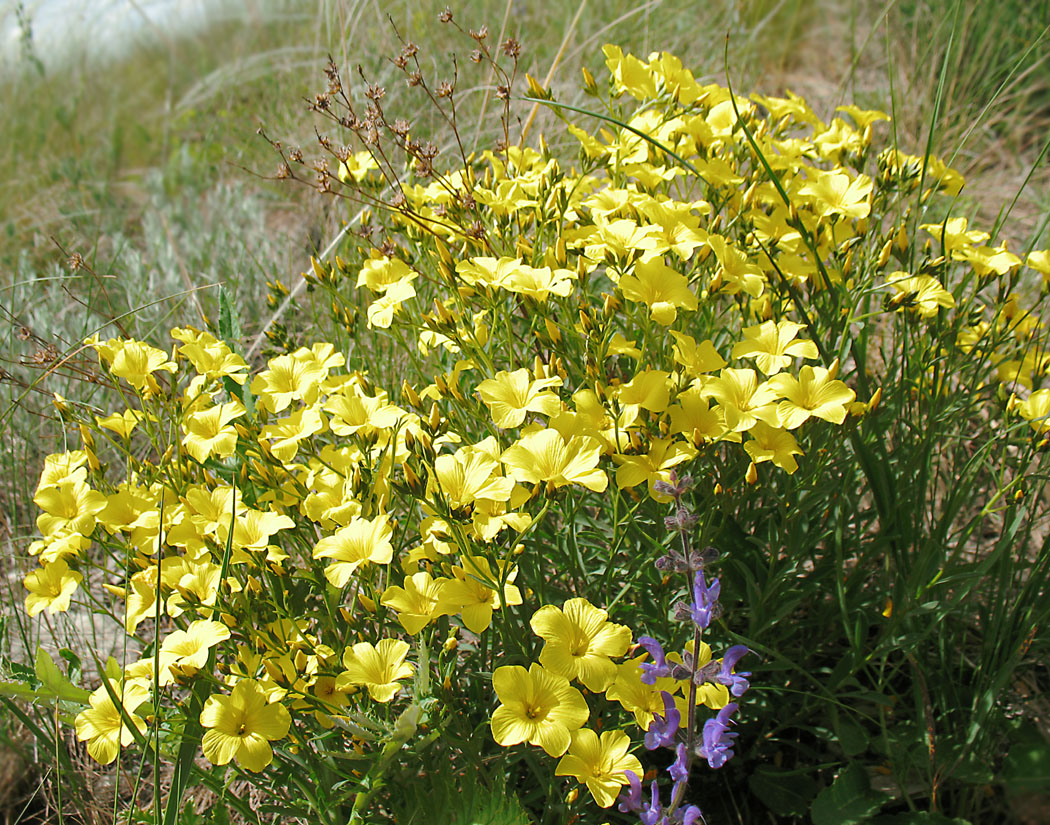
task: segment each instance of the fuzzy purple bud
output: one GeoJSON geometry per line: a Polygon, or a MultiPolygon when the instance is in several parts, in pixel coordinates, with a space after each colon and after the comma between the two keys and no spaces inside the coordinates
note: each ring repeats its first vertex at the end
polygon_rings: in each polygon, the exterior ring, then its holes
{"type": "Polygon", "coordinates": [[[696,573],[694,580],[692,618],[697,627],[701,629],[707,629],[712,619],[720,615],[718,602],[720,594],[720,582],[716,577],[709,585],[706,581],[703,569],[699,569],[696,573]]]}
{"type": "Polygon", "coordinates": [[[709,719],[704,723],[703,732],[703,741],[698,751],[699,755],[708,761],[711,768],[716,769],[722,767],[734,754],[733,749],[734,741],[738,734],[729,730],[730,717],[738,708],[737,703],[729,703],[719,711],[716,717],[709,719]]]}

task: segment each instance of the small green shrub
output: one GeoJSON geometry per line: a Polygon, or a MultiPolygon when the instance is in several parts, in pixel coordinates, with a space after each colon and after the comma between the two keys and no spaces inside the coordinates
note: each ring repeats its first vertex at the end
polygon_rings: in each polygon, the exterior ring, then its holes
{"type": "Polygon", "coordinates": [[[175,822],[190,784],[205,786],[249,820],[248,800],[227,790],[234,774],[263,796],[263,814],[331,822],[392,819],[436,788],[479,786],[480,808],[551,821],[598,821],[615,802],[652,822],[807,817],[829,824],[916,811],[978,817],[1009,729],[1005,690],[1045,647],[1047,548],[1043,523],[1050,357],[1041,311],[1050,252],[1016,254],[951,211],[964,180],[936,157],[910,155],[879,137],[886,114],[847,106],[828,124],[797,97],[744,96],[700,81],[666,52],[643,60],[606,46],[607,86],[585,76],[595,112],[560,105],[533,80],[530,101],[560,114],[575,160],[511,142],[518,45],[510,40],[491,51],[480,31],[473,59],[492,74],[504,140],[475,154],[459,142],[456,81],[429,78],[409,42],[394,63],[449,124],[451,152],[443,152],[383,109],[383,87],[366,83],[361,103],[332,65],[314,108],[341,137],[320,136],[317,159],[283,147],[280,174],[347,201],[358,224],[335,255],[304,275],[346,337],[299,347],[274,326],[264,369],[244,359],[234,304],[226,299],[213,332],[176,327],[171,351],[126,338],[90,339],[119,408],[55,402],[80,446],[49,457],[36,490],[39,566],[25,578],[29,614],[67,610],[74,597],[123,628],[140,659],[105,663],[102,686],[61,699],[96,761],[128,760],[154,783],[154,819],[175,822]],[[669,760],[638,747],[674,749],[671,788],[656,779],[669,760]],[[164,762],[175,764],[169,788],[159,782],[164,762]]]}

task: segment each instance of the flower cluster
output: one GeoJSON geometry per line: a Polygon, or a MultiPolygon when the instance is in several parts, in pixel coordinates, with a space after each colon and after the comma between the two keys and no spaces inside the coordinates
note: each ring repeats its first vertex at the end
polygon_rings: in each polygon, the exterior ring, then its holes
{"type": "MultiPolygon", "coordinates": [[[[749,685],[740,644],[716,657],[701,636],[721,617],[721,584],[689,537],[712,509],[746,508],[767,487],[792,484],[818,463],[813,440],[852,429],[880,403],[879,374],[864,365],[853,343],[859,328],[949,329],[951,345],[986,365],[1003,402],[990,413],[1045,442],[1050,401],[1047,331],[1013,289],[1026,271],[1050,283],[1050,253],[1036,250],[1023,259],[958,217],[927,224],[901,217],[910,203],[960,191],[962,177],[937,159],[878,149],[875,131],[887,115],[846,105],[827,123],[799,98],[739,97],[726,87],[702,83],[671,54],[642,60],[607,46],[610,116],[564,126],[578,153],[574,162],[514,141],[458,159],[446,169],[402,121],[388,122],[374,86],[359,117],[333,68],[322,109],[361,143],[348,148],[323,138],[321,160],[285,159],[314,169],[320,190],[369,207],[333,262],[316,260],[303,278],[332,305],[338,333],[352,332],[352,350],[327,342],[287,345],[264,363],[248,364],[231,332],[175,327],[165,349],[134,339],[88,340],[121,400],[115,410],[58,401],[78,447],[48,457],[36,488],[38,538],[27,549],[40,565],[25,577],[27,613],[67,611],[74,597],[118,621],[143,656],[112,671],[76,717],[76,732],[94,758],[109,763],[152,722],[199,738],[211,763],[253,770],[351,751],[378,772],[419,727],[447,734],[489,726],[500,758],[526,743],[557,759],[553,775],[577,777],[601,808],[619,804],[649,824],[699,821],[699,809],[683,800],[695,760],[719,769],[735,752],[731,718],[749,685]],[[632,522],[659,521],[671,504],[665,523],[681,543],[655,562],[665,589],[677,575],[688,593],[672,616],[692,639],[676,652],[611,621],[602,609],[646,576],[622,561],[632,522]],[[647,748],[674,751],[669,802],[654,781],[646,794],[628,730],[591,717],[599,697],[632,717],[647,748]],[[687,472],[704,492],[704,507],[686,506],[687,472]],[[600,560],[578,541],[583,522],[600,560]],[[475,713],[465,725],[446,724],[455,713],[475,713]],[[918,259],[915,232],[930,240],[918,259]],[[700,706],[716,714],[699,724],[700,706]]],[[[397,62],[415,87],[427,83],[410,43],[397,62]]],[[[366,797],[384,784],[356,770],[345,779],[366,797]]],[[[959,378],[932,371],[930,384],[947,393],[959,378]]],[[[493,755],[473,745],[459,756],[486,761],[493,755]]],[[[432,100],[455,101],[451,80],[432,100]]]]}

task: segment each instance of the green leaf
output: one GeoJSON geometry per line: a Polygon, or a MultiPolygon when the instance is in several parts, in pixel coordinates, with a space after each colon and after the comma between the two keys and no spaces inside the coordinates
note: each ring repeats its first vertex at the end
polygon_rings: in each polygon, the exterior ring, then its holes
{"type": "MultiPolygon", "coordinates": [[[[233,302],[224,287],[220,286],[219,293],[219,329],[220,337],[230,348],[232,352],[240,354],[238,346],[242,333],[238,314],[233,302]]],[[[254,418],[255,414],[254,398],[248,386],[250,382],[247,380],[242,384],[235,381],[229,376],[223,376],[223,386],[232,398],[239,398],[244,405],[249,418],[254,418]]]]}
{"type": "Polygon", "coordinates": [[[886,794],[875,791],[871,788],[869,779],[860,763],[852,761],[838,776],[830,787],[824,789],[817,797],[811,809],[811,815],[814,825],[854,825],[877,811],[889,798],[886,794]]]}
{"type": "Polygon", "coordinates": [[[0,695],[16,696],[25,699],[31,699],[36,695],[36,691],[30,686],[24,683],[0,681],[0,695]]]}
{"type": "Polygon", "coordinates": [[[224,287],[220,286],[219,293],[219,329],[220,337],[229,344],[240,339],[241,333],[238,315],[231,299],[224,287]]]}
{"type": "Polygon", "coordinates": [[[844,712],[839,712],[834,715],[833,723],[834,731],[845,754],[852,757],[865,752],[871,743],[867,732],[861,724],[855,720],[851,714],[844,712]]]}
{"type": "Polygon", "coordinates": [[[889,815],[882,815],[870,820],[870,825],[971,825],[970,821],[960,818],[950,818],[940,813],[921,811],[910,811],[889,815]]]}
{"type": "Polygon", "coordinates": [[[40,696],[54,697],[62,700],[86,703],[91,694],[85,689],[77,687],[64,675],[44,649],[38,646],[34,663],[35,674],[41,685],[36,694],[40,696]]]}
{"type": "Polygon", "coordinates": [[[67,662],[67,673],[70,680],[75,683],[79,681],[82,674],[82,662],[79,656],[73,651],[67,648],[63,648],[58,650],[58,655],[67,662]]]}
{"type": "Polygon", "coordinates": [[[800,815],[806,811],[817,792],[816,782],[809,776],[799,771],[783,769],[765,765],[759,765],[748,779],[748,784],[751,791],[770,811],[779,816],[800,815]]]}
{"type": "Polygon", "coordinates": [[[1016,739],[1010,746],[1002,767],[1001,776],[1004,785],[1010,793],[1042,792],[1050,786],[1050,746],[1034,725],[1028,724],[1019,731],[1016,739]]]}

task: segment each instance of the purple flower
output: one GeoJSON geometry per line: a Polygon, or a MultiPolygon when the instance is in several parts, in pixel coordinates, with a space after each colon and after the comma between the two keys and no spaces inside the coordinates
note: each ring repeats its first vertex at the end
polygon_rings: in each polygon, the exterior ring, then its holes
{"type": "Polygon", "coordinates": [[[673,747],[675,740],[675,736],[681,721],[681,716],[674,703],[673,697],[666,691],[661,691],[664,703],[664,715],[655,714],[646,732],[644,743],[647,750],[653,750],[659,747],[673,747]]]}
{"type": "Polygon", "coordinates": [[[715,679],[719,684],[727,686],[733,696],[739,698],[749,689],[749,682],[750,672],[732,673],[733,669],[741,658],[750,651],[745,645],[736,645],[729,648],[723,656],[721,668],[715,679]]]}
{"type": "Polygon", "coordinates": [[[729,730],[730,717],[738,708],[737,703],[729,703],[719,711],[716,717],[707,720],[704,724],[702,737],[703,741],[698,751],[699,755],[707,760],[711,768],[718,769],[734,755],[733,749],[734,741],[738,734],[729,730]]]}
{"type": "Polygon", "coordinates": [[[640,811],[642,806],[641,795],[641,779],[636,773],[630,770],[626,770],[625,773],[629,783],[629,790],[625,796],[621,795],[618,802],[618,810],[623,813],[640,811]]]}
{"type": "Polygon", "coordinates": [[[718,601],[720,594],[720,581],[716,578],[708,585],[705,579],[704,571],[701,569],[696,572],[693,589],[693,605],[691,615],[693,622],[701,629],[707,629],[713,618],[717,618],[719,611],[718,601]]]}
{"type": "Polygon", "coordinates": [[[651,787],[651,801],[649,807],[640,812],[640,820],[643,825],[656,825],[663,820],[663,813],[659,798],[659,790],[656,780],[653,780],[651,787]]]}
{"type": "Polygon", "coordinates": [[[677,783],[686,779],[689,774],[689,769],[687,757],[687,749],[685,743],[679,743],[677,750],[676,759],[668,769],[673,780],[677,783]]]}
{"type": "Polygon", "coordinates": [[[699,821],[703,821],[703,816],[700,808],[695,805],[690,805],[685,809],[682,821],[682,825],[694,825],[699,821]]]}
{"type": "Polygon", "coordinates": [[[643,683],[650,685],[654,685],[657,678],[667,677],[671,672],[667,665],[664,651],[660,643],[651,637],[643,636],[638,639],[638,644],[644,648],[653,657],[653,663],[641,663],[642,674],[640,678],[643,683]]]}

